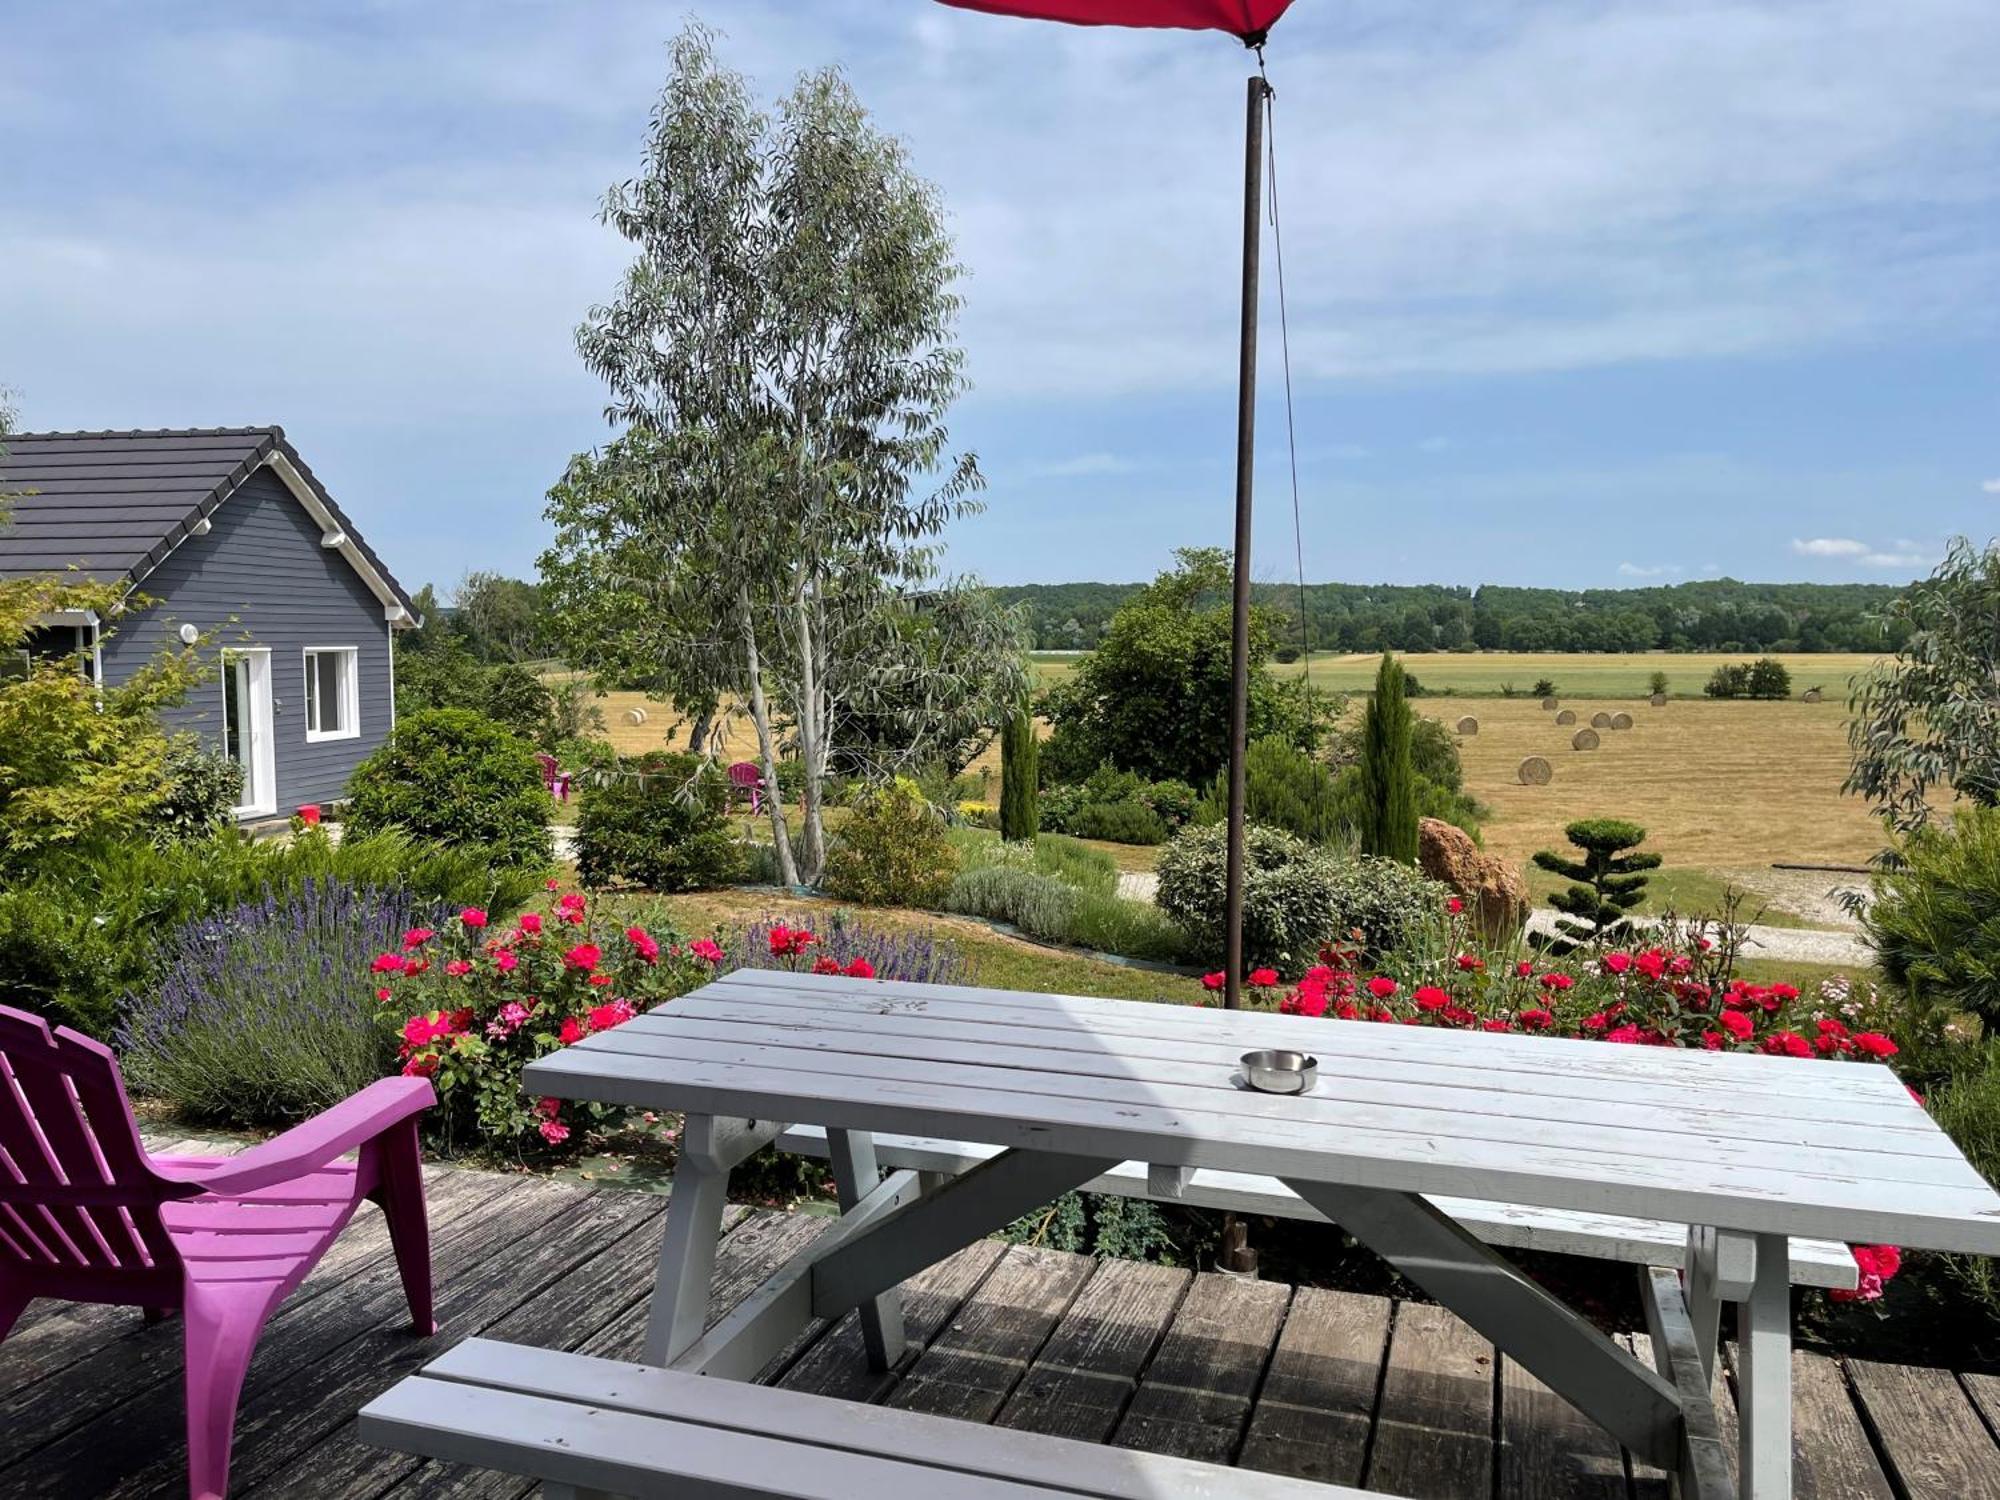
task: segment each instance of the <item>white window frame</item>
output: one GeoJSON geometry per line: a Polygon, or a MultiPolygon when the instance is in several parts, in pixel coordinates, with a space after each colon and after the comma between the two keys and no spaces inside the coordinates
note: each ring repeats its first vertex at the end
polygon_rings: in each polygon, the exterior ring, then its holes
{"type": "Polygon", "coordinates": [[[276,809],[275,705],[272,693],[272,661],[269,647],[229,647],[221,654],[221,723],[226,737],[228,720],[226,679],[238,658],[245,662],[247,699],[239,704],[242,714],[238,729],[247,736],[247,765],[242,802],[233,810],[239,819],[273,816],[276,809]]]}
{"type": "Polygon", "coordinates": [[[359,713],[359,648],[351,645],[315,645],[302,648],[302,704],[306,743],[318,743],[358,738],[360,734],[359,713]],[[329,653],[345,659],[345,670],[339,672],[342,728],[330,731],[316,729],[312,722],[317,703],[311,684],[315,657],[329,653]]]}

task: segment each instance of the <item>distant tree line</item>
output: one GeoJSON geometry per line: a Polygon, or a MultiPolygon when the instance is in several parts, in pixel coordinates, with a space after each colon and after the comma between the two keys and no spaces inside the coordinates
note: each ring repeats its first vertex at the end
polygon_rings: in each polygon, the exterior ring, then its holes
{"type": "MultiPolygon", "coordinates": [[[[1259,585],[1255,597],[1268,611],[1280,660],[1306,648],[1350,653],[1491,650],[1550,652],[1712,651],[1809,652],[1900,650],[1911,627],[1877,618],[1903,590],[1880,584],[1746,583],[1726,578],[1655,587],[1572,591],[1492,586],[1308,584],[1303,602],[1295,585],[1259,585]]],[[[1002,603],[1025,606],[1038,650],[1094,649],[1114,615],[1143,585],[1088,582],[1010,586],[993,590],[1002,603]]]]}

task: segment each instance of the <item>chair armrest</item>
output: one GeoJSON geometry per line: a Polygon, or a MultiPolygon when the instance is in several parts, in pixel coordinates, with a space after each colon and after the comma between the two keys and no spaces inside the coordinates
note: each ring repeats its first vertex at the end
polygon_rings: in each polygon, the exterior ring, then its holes
{"type": "Polygon", "coordinates": [[[287,1182],[323,1167],[343,1154],[356,1149],[389,1128],[424,1111],[435,1102],[435,1091],[428,1079],[413,1077],[383,1078],[317,1116],[238,1155],[204,1168],[156,1168],[164,1179],[199,1186],[203,1191],[221,1196],[237,1195],[287,1182]]]}

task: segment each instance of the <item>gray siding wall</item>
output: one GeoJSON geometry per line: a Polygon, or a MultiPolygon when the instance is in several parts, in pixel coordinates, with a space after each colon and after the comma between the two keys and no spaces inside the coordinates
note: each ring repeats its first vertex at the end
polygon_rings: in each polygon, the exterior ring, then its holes
{"type": "Polygon", "coordinates": [[[185,621],[216,637],[217,671],[170,720],[219,748],[221,715],[220,650],[235,644],[271,649],[277,813],[287,815],[299,804],[343,797],[351,771],[386,737],[393,716],[390,650],[383,607],[343,556],[320,547],[320,527],[273,472],[260,468],[215,512],[210,534],[185,540],[139,588],[157,604],[119,620],[117,634],[103,644],[106,681],[119,684],[158,650],[178,644],[177,631],[185,621]],[[309,645],[357,648],[359,737],[307,743],[302,650],[309,645]]]}

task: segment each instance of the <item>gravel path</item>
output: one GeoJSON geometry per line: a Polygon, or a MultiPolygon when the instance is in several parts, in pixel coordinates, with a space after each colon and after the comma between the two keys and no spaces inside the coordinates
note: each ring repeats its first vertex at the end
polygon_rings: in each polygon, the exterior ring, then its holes
{"type": "MultiPolygon", "coordinates": [[[[1835,902],[1822,898],[1821,904],[1811,912],[1800,911],[1799,915],[1819,918],[1839,914],[1842,930],[1795,929],[1758,924],[1748,926],[1745,952],[1748,957],[1866,968],[1873,965],[1873,952],[1853,929],[1853,920],[1835,902]]],[[[1156,873],[1126,871],[1119,874],[1118,893],[1129,899],[1152,902],[1158,889],[1156,873]]],[[[1807,872],[1759,872],[1762,887],[1771,885],[1760,876],[1802,873],[1807,878],[1799,885],[1802,891],[1812,883],[1843,878],[1807,872]]],[[[1540,908],[1531,915],[1530,930],[1550,931],[1556,913],[1540,908]]],[[[1776,891],[1771,891],[1772,903],[1796,911],[1804,896],[1791,894],[1781,902],[1776,891]]]]}

